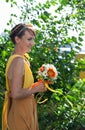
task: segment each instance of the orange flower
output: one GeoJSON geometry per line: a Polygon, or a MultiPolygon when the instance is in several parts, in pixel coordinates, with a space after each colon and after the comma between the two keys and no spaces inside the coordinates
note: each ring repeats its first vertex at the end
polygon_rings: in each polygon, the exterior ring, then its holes
{"type": "Polygon", "coordinates": [[[45,68],[44,66],[40,67],[39,71],[40,70],[42,73],[45,69],[45,68]]]}
{"type": "Polygon", "coordinates": [[[33,24],[29,23],[28,26],[29,27],[33,27],[33,24]]]}
{"type": "Polygon", "coordinates": [[[33,31],[34,35],[36,35],[36,30],[34,26],[32,25],[34,24],[29,23],[27,26],[29,29],[33,31]]]}
{"type": "Polygon", "coordinates": [[[54,68],[49,68],[47,72],[48,76],[51,78],[55,78],[56,76],[56,74],[54,70],[52,69],[54,68]]]}

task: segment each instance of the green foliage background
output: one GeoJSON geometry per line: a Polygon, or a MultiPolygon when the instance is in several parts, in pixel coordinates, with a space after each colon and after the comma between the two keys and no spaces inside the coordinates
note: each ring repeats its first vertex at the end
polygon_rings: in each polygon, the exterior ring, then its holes
{"type": "MultiPolygon", "coordinates": [[[[45,129],[46,130],[78,130],[85,129],[85,80],[81,81],[79,78],[79,74],[81,70],[85,70],[85,60],[77,60],[76,56],[77,56],[79,52],[82,45],[84,33],[84,29],[85,11],[83,8],[85,4],[85,1],[75,0],[71,1],[65,0],[56,1],[58,0],[47,0],[44,4],[40,3],[35,2],[37,1],[31,0],[23,0],[24,3],[23,6],[19,7],[21,10],[21,16],[18,18],[20,22],[33,23],[37,29],[36,32],[35,46],[33,48],[30,54],[31,69],[32,69],[35,80],[36,81],[37,81],[36,76],[38,68],[44,63],[51,63],[55,65],[59,73],[58,78],[55,84],[51,86],[53,88],[58,90],[58,91],[63,94],[56,93],[52,93],[48,91],[44,94],[43,99],[48,98],[47,102],[38,106],[39,125],[40,129],[41,130],[45,129]],[[70,50],[67,54],[67,50],[62,51],[61,48],[63,47],[68,47],[71,49],[70,50]],[[71,34],[74,30],[78,35],[75,35],[77,36],[71,34]],[[70,101],[73,106],[73,108],[69,103],[70,101]],[[75,46],[75,50],[73,46],[73,44],[75,46]]],[[[7,60],[11,53],[13,49],[13,46],[9,38],[9,36],[10,30],[5,29],[4,33],[5,34],[0,36],[0,53],[1,51],[0,60],[0,105],[0,124],[1,122],[2,106],[4,98],[5,86],[5,69],[7,60]]],[[[17,19],[17,15],[15,14],[11,14],[11,17],[7,24],[8,26],[12,27],[16,24],[15,19],[17,19]]],[[[5,1],[10,3],[11,7],[18,6],[16,1],[12,0],[11,1],[7,0],[5,1]]]]}

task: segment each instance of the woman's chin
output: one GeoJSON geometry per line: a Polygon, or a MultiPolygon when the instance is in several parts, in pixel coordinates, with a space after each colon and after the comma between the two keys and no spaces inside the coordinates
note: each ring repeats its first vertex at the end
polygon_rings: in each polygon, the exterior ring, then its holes
{"type": "Polygon", "coordinates": [[[26,51],[29,52],[27,53],[31,52],[31,49],[30,49],[26,51]]]}

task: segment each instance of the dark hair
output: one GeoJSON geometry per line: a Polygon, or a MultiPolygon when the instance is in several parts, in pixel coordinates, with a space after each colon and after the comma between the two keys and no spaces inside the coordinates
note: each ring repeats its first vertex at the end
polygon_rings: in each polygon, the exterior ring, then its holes
{"type": "Polygon", "coordinates": [[[25,24],[19,23],[21,24],[19,24],[12,28],[14,29],[11,30],[10,37],[11,39],[14,44],[17,42],[15,42],[15,38],[17,35],[20,39],[25,33],[25,31],[32,31],[35,37],[35,34],[33,30],[31,29],[25,24]]]}

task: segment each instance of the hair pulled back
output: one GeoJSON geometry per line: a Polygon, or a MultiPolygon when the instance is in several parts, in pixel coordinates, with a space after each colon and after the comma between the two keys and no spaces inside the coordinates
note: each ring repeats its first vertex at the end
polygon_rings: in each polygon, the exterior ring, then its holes
{"type": "Polygon", "coordinates": [[[25,31],[29,31],[33,32],[34,37],[36,34],[35,33],[35,29],[34,29],[32,24],[28,24],[28,25],[20,23],[21,24],[18,24],[14,27],[13,28],[11,31],[10,36],[11,39],[14,44],[16,44],[15,39],[15,38],[17,35],[20,39],[25,33],[25,31]]]}

